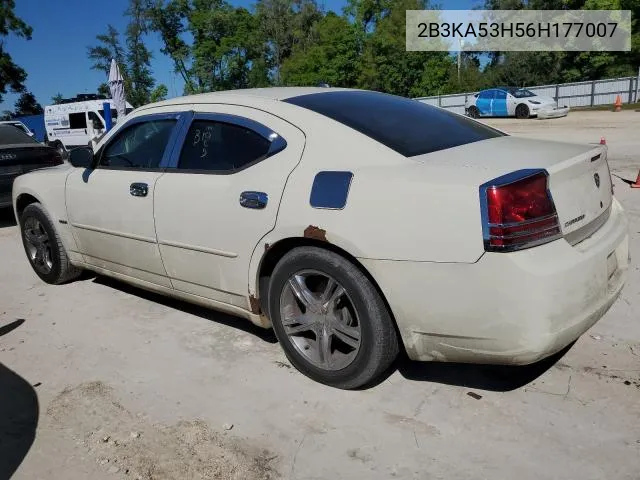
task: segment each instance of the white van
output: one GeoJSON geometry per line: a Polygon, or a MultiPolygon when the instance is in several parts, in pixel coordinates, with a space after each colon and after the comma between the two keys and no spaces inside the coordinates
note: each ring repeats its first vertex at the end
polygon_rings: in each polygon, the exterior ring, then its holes
{"type": "MultiPolygon", "coordinates": [[[[63,152],[75,147],[92,145],[92,140],[100,138],[105,131],[104,109],[102,104],[109,103],[111,107],[111,114],[114,126],[117,121],[117,112],[113,100],[103,99],[96,95],[80,95],[72,99],[65,100],[59,104],[46,106],[44,116],[45,127],[46,131],[45,142],[63,152]]],[[[127,114],[134,108],[127,102],[127,114]]]]}

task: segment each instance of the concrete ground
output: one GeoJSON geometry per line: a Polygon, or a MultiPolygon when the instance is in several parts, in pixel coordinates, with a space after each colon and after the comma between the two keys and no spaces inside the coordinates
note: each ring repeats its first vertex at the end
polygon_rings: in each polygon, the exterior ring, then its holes
{"type": "MultiPolygon", "coordinates": [[[[516,368],[399,362],[397,370],[375,388],[352,392],[336,390],[310,381],[290,366],[271,333],[252,327],[246,321],[157,296],[99,276],[56,287],[43,284],[28,266],[11,213],[0,213],[0,478],[33,479],[167,479],[172,478],[301,479],[639,479],[640,475],[640,275],[640,190],[632,190],[616,177],[616,193],[630,217],[632,264],[626,289],[609,313],[564,354],[534,366],[516,368]]],[[[640,167],[640,113],[573,112],[567,118],[552,120],[494,120],[490,123],[512,134],[559,140],[596,143],[605,135],[610,148],[609,160],[614,174],[634,179],[640,167]]]]}

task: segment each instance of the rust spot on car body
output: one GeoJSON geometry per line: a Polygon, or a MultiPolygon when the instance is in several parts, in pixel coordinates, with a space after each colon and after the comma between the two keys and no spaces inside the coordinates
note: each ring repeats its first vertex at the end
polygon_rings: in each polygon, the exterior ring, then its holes
{"type": "Polygon", "coordinates": [[[318,240],[326,242],[327,241],[326,234],[326,230],[320,228],[316,226],[310,225],[304,230],[304,237],[307,238],[318,240]]]}
{"type": "Polygon", "coordinates": [[[249,298],[250,308],[252,313],[256,314],[260,314],[261,313],[260,304],[259,300],[253,295],[250,295],[249,298]]]}

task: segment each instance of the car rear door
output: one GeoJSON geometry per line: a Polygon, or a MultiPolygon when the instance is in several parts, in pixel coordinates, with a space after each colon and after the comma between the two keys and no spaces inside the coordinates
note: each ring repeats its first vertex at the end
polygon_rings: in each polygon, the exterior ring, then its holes
{"type": "Polygon", "coordinates": [[[248,273],[251,256],[260,239],[274,227],[281,197],[289,174],[300,161],[306,139],[301,130],[287,122],[266,112],[246,107],[217,104],[193,105],[194,115],[174,151],[171,168],[157,181],[155,193],[155,219],[158,242],[164,264],[174,289],[247,309],[248,273]]]}
{"type": "Polygon", "coordinates": [[[162,263],[156,239],[153,210],[153,201],[156,182],[161,176],[183,117],[179,113],[140,116],[129,122],[109,139],[96,155],[98,163],[95,169],[78,168],[68,176],[66,187],[66,198],[68,221],[72,225],[75,238],[86,263],[114,272],[166,287],[171,286],[162,263]]]}

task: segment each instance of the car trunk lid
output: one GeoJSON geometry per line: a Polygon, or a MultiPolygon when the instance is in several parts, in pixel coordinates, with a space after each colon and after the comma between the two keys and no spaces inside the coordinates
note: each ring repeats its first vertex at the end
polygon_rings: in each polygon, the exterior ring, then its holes
{"type": "Polygon", "coordinates": [[[607,159],[607,148],[600,145],[573,144],[505,136],[473,143],[454,148],[412,158],[443,172],[447,171],[458,182],[462,181],[477,186],[512,172],[528,169],[545,169],[549,175],[549,188],[555,204],[562,233],[569,243],[576,244],[593,234],[607,220],[612,202],[612,185],[607,159]]]}

